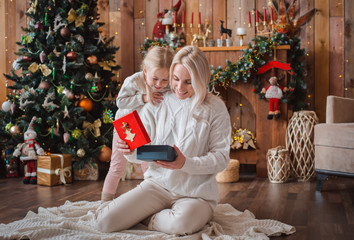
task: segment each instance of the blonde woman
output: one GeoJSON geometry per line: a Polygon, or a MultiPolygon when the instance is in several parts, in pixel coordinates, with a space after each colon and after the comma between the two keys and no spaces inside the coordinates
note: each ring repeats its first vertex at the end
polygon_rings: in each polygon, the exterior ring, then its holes
{"type": "MultiPolygon", "coordinates": [[[[211,218],[219,199],[217,184],[215,177],[217,173],[225,169],[229,161],[230,138],[231,130],[229,114],[222,100],[207,91],[210,78],[210,71],[208,62],[203,52],[196,47],[188,46],[178,51],[173,60],[170,71],[170,84],[172,91],[164,93],[164,99],[159,105],[145,104],[140,113],[143,122],[148,132],[153,144],[164,144],[173,146],[178,155],[174,162],[153,161],[144,175],[145,180],[135,188],[110,202],[96,211],[97,227],[100,231],[109,232],[125,230],[140,222],[146,223],[148,229],[176,235],[186,235],[194,233],[202,229],[211,218]]],[[[124,141],[120,140],[117,148],[127,156],[128,160],[135,160],[136,153],[130,151],[124,141]]]]}

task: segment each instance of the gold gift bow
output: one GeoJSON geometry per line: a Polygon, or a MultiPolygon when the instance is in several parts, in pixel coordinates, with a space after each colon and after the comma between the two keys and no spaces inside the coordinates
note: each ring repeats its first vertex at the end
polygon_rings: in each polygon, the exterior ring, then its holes
{"type": "Polygon", "coordinates": [[[39,65],[35,62],[33,62],[28,68],[32,73],[36,72],[39,68],[40,69],[43,75],[46,76],[50,75],[52,72],[52,71],[49,67],[44,64],[39,64],[39,65]]]}
{"type": "Polygon", "coordinates": [[[86,16],[84,15],[78,16],[77,17],[76,12],[72,7],[68,13],[68,17],[67,19],[69,24],[75,21],[75,27],[79,27],[83,25],[86,19],[86,16]]]}
{"type": "Polygon", "coordinates": [[[91,122],[85,121],[83,122],[83,126],[82,126],[84,130],[84,134],[86,135],[88,130],[92,130],[94,131],[94,135],[95,137],[99,137],[100,135],[101,120],[99,119],[98,119],[93,122],[95,123],[89,123],[91,122]]]}
{"type": "Polygon", "coordinates": [[[65,178],[67,177],[71,177],[71,172],[70,167],[65,167],[67,168],[59,168],[55,170],[55,174],[60,176],[59,184],[60,183],[66,184],[66,182],[65,178]]]}
{"type": "Polygon", "coordinates": [[[60,176],[59,184],[60,183],[66,184],[65,176],[66,177],[70,177],[71,175],[71,167],[69,167],[63,168],[64,164],[64,157],[62,155],[58,154],[53,154],[51,155],[58,156],[60,158],[61,162],[61,168],[57,168],[55,171],[55,174],[60,176]]]}
{"type": "Polygon", "coordinates": [[[100,62],[98,63],[100,67],[103,67],[103,70],[110,71],[111,71],[111,67],[112,67],[116,66],[115,62],[111,60],[110,61],[106,61],[100,62]]]}

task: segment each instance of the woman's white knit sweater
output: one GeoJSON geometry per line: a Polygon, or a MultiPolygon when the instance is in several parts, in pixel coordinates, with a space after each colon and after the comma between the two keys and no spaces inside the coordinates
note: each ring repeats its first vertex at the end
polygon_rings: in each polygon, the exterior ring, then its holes
{"type": "MultiPolygon", "coordinates": [[[[151,144],[160,145],[176,145],[186,157],[186,161],[183,167],[177,170],[172,170],[160,167],[154,163],[150,163],[149,168],[144,175],[145,179],[151,179],[172,192],[188,197],[201,198],[210,202],[213,209],[219,201],[217,183],[215,177],[217,173],[221,171],[227,167],[229,160],[229,155],[231,135],[231,128],[229,114],[223,101],[219,98],[211,94],[209,94],[203,104],[196,109],[193,113],[190,112],[191,106],[191,99],[181,100],[177,98],[174,93],[169,92],[164,95],[164,99],[159,105],[155,106],[147,104],[141,109],[140,116],[152,141],[151,144]]],[[[137,155],[129,155],[128,160],[134,159],[137,155]]]]}

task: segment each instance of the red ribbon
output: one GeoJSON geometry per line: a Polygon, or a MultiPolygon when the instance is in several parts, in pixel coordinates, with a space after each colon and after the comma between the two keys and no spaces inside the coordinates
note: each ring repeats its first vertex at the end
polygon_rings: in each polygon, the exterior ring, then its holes
{"type": "Polygon", "coordinates": [[[277,68],[285,70],[291,70],[290,63],[289,64],[285,63],[282,63],[278,61],[272,61],[259,68],[257,74],[261,74],[267,71],[272,68],[277,68]]]}

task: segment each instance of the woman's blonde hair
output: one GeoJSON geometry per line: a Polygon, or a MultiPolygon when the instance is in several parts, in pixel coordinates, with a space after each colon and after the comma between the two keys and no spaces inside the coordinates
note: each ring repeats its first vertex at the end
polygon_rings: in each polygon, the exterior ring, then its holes
{"type": "Polygon", "coordinates": [[[205,55],[199,48],[192,46],[186,46],[177,52],[172,62],[170,70],[170,86],[172,87],[171,82],[173,78],[173,72],[176,64],[180,64],[184,66],[188,71],[191,77],[191,81],[193,89],[194,89],[195,93],[192,97],[192,105],[191,109],[192,111],[204,101],[207,95],[208,91],[208,87],[211,75],[210,68],[208,61],[205,56],[205,55]]]}
{"type": "MultiPolygon", "coordinates": [[[[142,63],[142,67],[145,67],[146,71],[149,71],[155,69],[168,69],[169,71],[173,58],[173,54],[169,48],[166,48],[158,46],[155,46],[151,48],[150,49],[145,56],[142,63]]],[[[145,85],[146,92],[148,99],[148,101],[153,104],[154,104],[151,99],[152,99],[152,91],[150,87],[146,84],[145,85]]]]}

